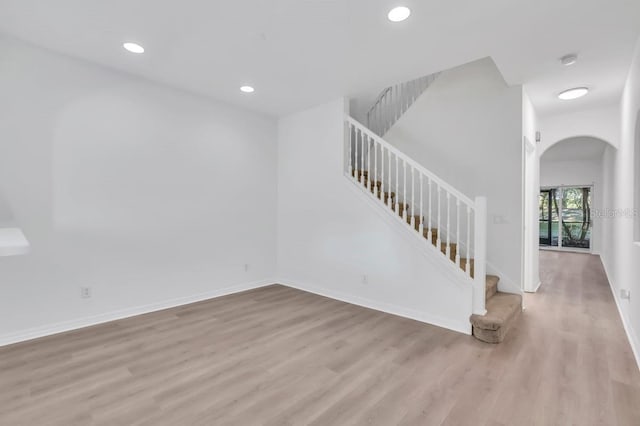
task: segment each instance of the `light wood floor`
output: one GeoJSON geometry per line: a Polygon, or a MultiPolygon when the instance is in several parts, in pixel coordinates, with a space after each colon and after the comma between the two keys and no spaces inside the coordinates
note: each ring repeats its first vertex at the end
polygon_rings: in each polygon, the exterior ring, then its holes
{"type": "Polygon", "coordinates": [[[527,311],[502,344],[492,346],[460,334],[280,286],[274,286],[6,347],[0,349],[0,425],[219,425],[288,424],[343,425],[351,424],[408,425],[640,425],[640,378],[598,258],[579,254],[543,252],[541,256],[543,285],[538,294],[526,297],[527,311]]]}

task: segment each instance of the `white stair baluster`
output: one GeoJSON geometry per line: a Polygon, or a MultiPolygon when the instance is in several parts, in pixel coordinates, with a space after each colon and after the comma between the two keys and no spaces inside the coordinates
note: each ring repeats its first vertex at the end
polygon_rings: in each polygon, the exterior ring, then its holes
{"type": "Polygon", "coordinates": [[[423,205],[423,174],[421,173],[419,174],[420,190],[420,217],[419,232],[420,236],[424,236],[424,226],[423,205]]]}
{"type": "Polygon", "coordinates": [[[383,134],[384,122],[385,119],[384,114],[384,110],[386,98],[386,91],[385,93],[380,100],[379,110],[378,131],[378,135],[382,135],[383,134]]]}
{"type": "Polygon", "coordinates": [[[377,114],[376,127],[376,132],[379,136],[381,134],[382,124],[384,120],[384,116],[383,112],[384,108],[384,94],[383,94],[379,101],[377,114]]]}
{"type": "Polygon", "coordinates": [[[348,144],[348,165],[349,163],[348,169],[350,174],[354,173],[353,172],[353,161],[352,157],[353,153],[353,129],[354,131],[353,125],[349,123],[348,126],[349,139],[348,144]]]}
{"type": "Polygon", "coordinates": [[[399,193],[400,195],[399,188],[399,163],[398,165],[399,159],[397,153],[395,156],[395,175],[396,183],[395,187],[396,187],[395,213],[399,215],[399,193]]]}
{"type": "MultiPolygon", "coordinates": [[[[472,200],[415,162],[353,119],[347,116],[345,131],[349,132],[345,137],[350,145],[342,151],[350,157],[345,161],[355,180],[381,200],[398,216],[432,244],[459,270],[463,270],[466,276],[473,279],[473,313],[484,313],[484,283],[486,267],[486,227],[487,205],[486,197],[479,196],[472,200]],[[463,215],[466,208],[466,229],[463,215]],[[425,195],[428,199],[429,206],[425,205],[425,195]],[[474,250],[470,250],[472,241],[474,250]],[[446,201],[446,208],[441,204],[446,201]],[[391,197],[392,190],[396,196],[391,197]],[[411,174],[408,180],[407,171],[411,174]],[[452,211],[455,207],[455,218],[452,211]],[[434,192],[432,184],[436,186],[434,192]]],[[[391,88],[386,95],[380,97],[380,108],[373,110],[372,115],[379,111],[392,120],[383,123],[382,129],[393,124],[393,114],[397,105],[411,106],[411,99],[420,95],[425,80],[415,80],[395,91],[391,88]]]]}
{"type": "Polygon", "coordinates": [[[402,216],[405,221],[407,218],[407,209],[408,211],[407,204],[407,170],[406,163],[403,159],[403,211],[402,216]]]}
{"type": "Polygon", "coordinates": [[[439,184],[437,190],[438,204],[438,210],[437,235],[436,248],[441,251],[441,238],[442,234],[441,229],[442,231],[441,224],[441,189],[439,184]]]}
{"type": "Polygon", "coordinates": [[[371,190],[371,180],[376,178],[372,177],[371,158],[371,144],[368,136],[366,136],[367,158],[367,177],[366,181],[367,181],[366,185],[368,190],[371,190]]]}
{"type": "Polygon", "coordinates": [[[374,139],[373,143],[374,151],[374,191],[375,195],[379,198],[380,197],[381,185],[379,187],[377,186],[378,178],[378,167],[377,169],[378,158],[377,151],[378,153],[377,143],[374,139]]]}
{"type": "Polygon", "coordinates": [[[384,179],[385,175],[385,160],[384,162],[385,156],[384,147],[385,146],[381,145],[381,190],[380,188],[381,193],[380,196],[384,203],[386,202],[384,199],[385,183],[384,179]]]}
{"type": "Polygon", "coordinates": [[[359,161],[358,150],[359,147],[358,142],[358,133],[361,130],[357,129],[356,129],[354,133],[354,139],[355,149],[354,166],[353,173],[355,181],[359,180],[358,169],[358,159],[359,161]]]}
{"type": "Polygon", "coordinates": [[[457,197],[456,200],[456,249],[455,260],[456,266],[460,267],[460,201],[457,197]]]}
{"type": "Polygon", "coordinates": [[[397,96],[396,85],[392,86],[391,85],[392,99],[389,112],[390,118],[390,122],[393,123],[397,120],[396,116],[396,112],[397,96]]]}
{"type": "Polygon", "coordinates": [[[432,195],[431,184],[432,186],[431,178],[428,178],[428,226],[427,237],[429,244],[433,244],[432,235],[432,199],[433,193],[432,195]]]}
{"type": "Polygon", "coordinates": [[[389,181],[388,190],[389,192],[388,205],[390,209],[393,207],[391,196],[392,188],[392,165],[391,156],[391,152],[389,149],[388,154],[388,183],[389,181]]]}
{"type": "Polygon", "coordinates": [[[411,193],[411,219],[410,224],[413,229],[415,229],[415,213],[414,215],[415,207],[414,209],[415,203],[415,176],[414,169],[415,168],[411,167],[411,180],[412,184],[411,193]]]}
{"type": "Polygon", "coordinates": [[[360,145],[360,152],[361,156],[360,163],[360,183],[366,186],[364,172],[365,174],[365,157],[364,152],[365,148],[364,141],[365,136],[364,132],[361,132],[360,145]]]}
{"type": "Polygon", "coordinates": [[[450,194],[447,190],[446,198],[447,206],[447,232],[446,251],[446,255],[449,260],[450,258],[450,243],[451,237],[450,239],[451,234],[450,223],[450,194]]]}
{"type": "Polygon", "coordinates": [[[467,204],[467,245],[465,251],[466,256],[465,269],[466,274],[470,277],[470,269],[469,265],[470,261],[470,252],[471,224],[471,210],[469,206],[467,204]]]}
{"type": "Polygon", "coordinates": [[[395,106],[395,119],[397,120],[400,118],[401,114],[400,107],[401,103],[400,98],[401,100],[401,85],[399,84],[395,86],[396,95],[395,106]]]}
{"type": "Polygon", "coordinates": [[[383,124],[383,129],[381,135],[385,135],[384,134],[388,128],[390,115],[389,112],[391,105],[392,90],[388,90],[386,95],[385,98],[385,103],[384,114],[385,118],[383,124]]]}
{"type": "Polygon", "coordinates": [[[411,101],[411,84],[412,83],[408,82],[405,84],[406,92],[405,101],[403,104],[403,113],[407,111],[408,108],[411,101]]]}

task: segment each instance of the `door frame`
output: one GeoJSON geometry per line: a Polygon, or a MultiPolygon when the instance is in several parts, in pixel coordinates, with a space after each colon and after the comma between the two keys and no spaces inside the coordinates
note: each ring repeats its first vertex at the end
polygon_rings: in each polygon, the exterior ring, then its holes
{"type": "MultiPolygon", "coordinates": [[[[591,203],[593,204],[595,187],[594,183],[589,184],[565,185],[540,186],[540,192],[544,191],[559,190],[560,198],[558,224],[558,245],[540,245],[541,250],[563,251],[585,253],[593,253],[594,229],[593,216],[590,225],[591,237],[588,249],[575,247],[564,247],[562,244],[562,224],[561,226],[563,209],[562,201],[563,197],[563,190],[566,188],[589,188],[590,190],[591,203]]],[[[551,217],[550,215],[549,220],[549,228],[551,233],[551,217]]],[[[549,204],[551,209],[551,198],[549,204]]]]}

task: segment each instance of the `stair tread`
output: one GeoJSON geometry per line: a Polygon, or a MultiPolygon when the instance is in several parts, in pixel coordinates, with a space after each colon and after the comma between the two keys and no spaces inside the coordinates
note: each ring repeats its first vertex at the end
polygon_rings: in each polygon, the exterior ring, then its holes
{"type": "MultiPolygon", "coordinates": [[[[368,170],[356,169],[352,169],[352,175],[357,178],[359,182],[363,179],[364,185],[371,184],[370,190],[378,198],[388,205],[389,195],[389,191],[382,191],[382,183],[379,181],[370,181],[368,170]]],[[[391,209],[395,211],[397,207],[399,215],[403,217],[406,215],[406,221],[410,225],[413,217],[415,230],[419,231],[421,219],[420,215],[411,215],[410,212],[411,209],[409,203],[403,203],[396,199],[396,194],[392,190],[391,195],[391,209]]],[[[450,261],[455,262],[458,247],[456,243],[450,243],[450,261]]],[[[432,236],[432,244],[437,247],[438,228],[431,228],[432,236]]],[[[474,277],[474,259],[469,259],[471,277],[474,277]]],[[[464,272],[466,269],[466,258],[460,258],[460,267],[464,272]]],[[[446,254],[447,241],[441,241],[440,250],[446,254]]],[[[429,230],[423,222],[423,236],[427,239],[429,230]]]]}
{"type": "MultiPolygon", "coordinates": [[[[433,228],[431,229],[432,233],[432,238],[435,237],[437,237],[438,231],[438,229],[437,228],[433,228]]],[[[423,233],[424,238],[428,238],[428,228],[424,226],[423,233]]]]}
{"type": "MultiPolygon", "coordinates": [[[[399,208],[404,209],[405,207],[408,211],[409,207],[409,204],[405,204],[401,203],[399,204],[399,208]]],[[[392,206],[395,210],[396,204],[395,202],[392,202],[392,206]]]]}
{"type": "Polygon", "coordinates": [[[522,302],[522,296],[518,294],[514,294],[498,292],[486,302],[486,307],[487,313],[484,315],[471,315],[470,320],[473,326],[485,330],[497,330],[505,325],[511,320],[516,317],[521,310],[522,302]]]}
{"type": "Polygon", "coordinates": [[[487,284],[492,283],[493,283],[497,284],[500,279],[498,276],[494,275],[487,274],[486,277],[487,284]]]}

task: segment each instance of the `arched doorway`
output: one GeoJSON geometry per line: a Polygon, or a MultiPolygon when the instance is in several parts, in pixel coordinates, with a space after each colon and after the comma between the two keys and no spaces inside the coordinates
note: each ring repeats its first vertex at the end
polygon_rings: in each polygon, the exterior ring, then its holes
{"type": "Polygon", "coordinates": [[[605,150],[609,143],[601,139],[587,136],[576,136],[556,142],[543,152],[540,157],[540,182],[538,227],[540,248],[545,249],[599,252],[601,241],[601,224],[593,212],[602,208],[603,201],[603,162],[605,150]]]}

